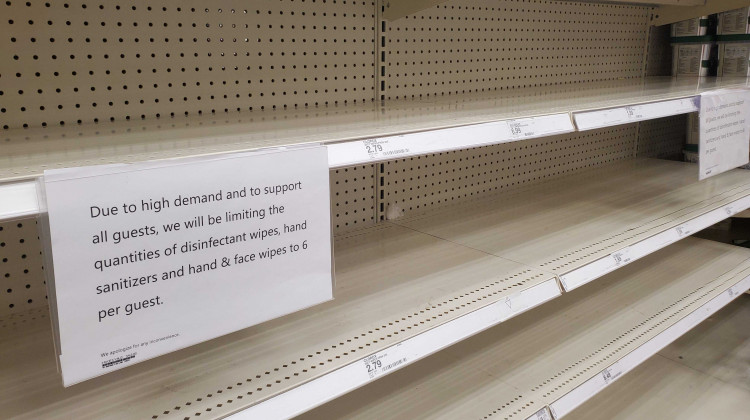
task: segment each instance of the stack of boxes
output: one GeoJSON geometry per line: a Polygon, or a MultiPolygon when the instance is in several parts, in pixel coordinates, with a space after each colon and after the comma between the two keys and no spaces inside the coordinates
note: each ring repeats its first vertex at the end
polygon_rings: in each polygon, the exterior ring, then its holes
{"type": "Polygon", "coordinates": [[[716,75],[718,58],[718,48],[715,41],[716,25],[716,15],[710,15],[674,23],[671,27],[671,39],[673,50],[673,61],[672,72],[673,76],[691,76],[696,77],[716,75]]]}
{"type": "Polygon", "coordinates": [[[719,46],[719,52],[718,75],[728,77],[747,77],[749,68],[748,63],[750,59],[750,8],[746,7],[721,13],[718,18],[717,42],[719,46]]]}

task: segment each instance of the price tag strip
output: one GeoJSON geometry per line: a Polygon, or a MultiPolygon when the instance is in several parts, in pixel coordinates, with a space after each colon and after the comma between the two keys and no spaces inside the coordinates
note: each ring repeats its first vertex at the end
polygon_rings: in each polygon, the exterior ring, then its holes
{"type": "Polygon", "coordinates": [[[582,131],[628,123],[647,120],[688,113],[699,111],[699,97],[693,95],[692,97],[648,103],[600,110],[579,112],[572,113],[578,130],[582,131]]]}
{"type": "Polygon", "coordinates": [[[597,260],[591,263],[560,276],[561,282],[565,291],[570,291],[602,276],[618,268],[652,253],[696,232],[701,230],[742,211],[750,207],[750,196],[746,196],[731,203],[715,209],[684,223],[661,232],[653,236],[597,260]]]}
{"type": "Polygon", "coordinates": [[[561,291],[553,278],[512,295],[472,312],[377,352],[290,390],[228,417],[232,420],[245,420],[261,418],[287,418],[295,416],[364,385],[371,381],[395,371],[523,312],[561,295],[561,291]]]}
{"type": "Polygon", "coordinates": [[[750,288],[750,276],[741,280],[677,322],[616,362],[601,371],[585,382],[552,403],[550,408],[554,418],[559,419],[569,413],[622,376],[636,367],[674,341],[735,299],[741,292],[750,288]]]}
{"type": "Polygon", "coordinates": [[[567,112],[534,117],[507,120],[434,130],[348,142],[328,144],[329,164],[332,168],[377,161],[484,145],[508,142],[573,132],[575,128],[567,112]]]}

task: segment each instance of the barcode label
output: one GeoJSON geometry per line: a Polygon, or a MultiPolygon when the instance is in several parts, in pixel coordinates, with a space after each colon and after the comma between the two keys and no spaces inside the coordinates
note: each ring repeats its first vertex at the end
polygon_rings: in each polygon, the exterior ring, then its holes
{"type": "Polygon", "coordinates": [[[396,355],[394,351],[396,349],[391,349],[371,355],[362,359],[362,362],[369,378],[373,379],[379,376],[399,367],[407,362],[407,358],[401,355],[396,355]]]}
{"type": "Polygon", "coordinates": [[[620,251],[611,254],[611,258],[613,259],[615,266],[619,266],[624,265],[628,263],[632,260],[629,249],[626,248],[620,251]]]}
{"type": "Polygon", "coordinates": [[[392,143],[390,139],[369,139],[362,141],[362,145],[370,159],[379,159],[383,158],[396,157],[410,153],[410,149],[404,145],[397,145],[392,143]]]}
{"type": "Polygon", "coordinates": [[[604,369],[601,373],[602,376],[605,382],[605,384],[609,384],[618,378],[622,374],[622,370],[614,367],[609,367],[611,368],[604,369]]]}

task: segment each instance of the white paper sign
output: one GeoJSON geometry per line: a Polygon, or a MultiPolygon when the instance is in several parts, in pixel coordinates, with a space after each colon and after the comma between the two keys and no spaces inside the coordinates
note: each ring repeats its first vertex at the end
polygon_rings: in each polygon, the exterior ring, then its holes
{"type": "Polygon", "coordinates": [[[275,318],[332,299],[332,266],[328,166],[325,146],[310,147],[178,160],[45,171],[44,180],[49,217],[63,381],[65,386],[275,318]]]}
{"type": "Polygon", "coordinates": [[[700,109],[699,166],[699,179],[704,179],[735,168],[749,162],[750,148],[750,90],[719,90],[702,94],[700,109]]]}

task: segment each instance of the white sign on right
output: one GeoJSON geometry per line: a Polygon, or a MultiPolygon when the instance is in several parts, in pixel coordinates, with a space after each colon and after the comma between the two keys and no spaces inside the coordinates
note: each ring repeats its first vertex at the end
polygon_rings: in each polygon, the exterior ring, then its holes
{"type": "Polygon", "coordinates": [[[750,94],[750,90],[718,90],[702,94],[700,107],[699,168],[699,176],[700,180],[722,173],[748,163],[750,154],[750,94]]]}

